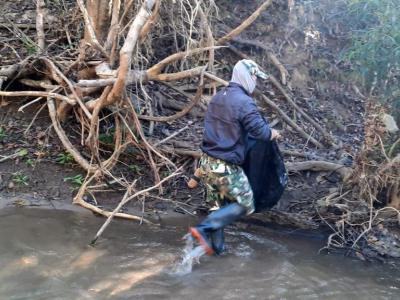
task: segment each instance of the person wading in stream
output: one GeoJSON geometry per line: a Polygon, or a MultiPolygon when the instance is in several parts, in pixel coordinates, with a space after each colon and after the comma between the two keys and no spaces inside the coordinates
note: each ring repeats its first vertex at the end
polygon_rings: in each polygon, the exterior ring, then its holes
{"type": "Polygon", "coordinates": [[[198,225],[190,228],[190,234],[204,249],[207,254],[220,254],[224,249],[224,227],[234,222],[243,216],[252,214],[255,209],[253,191],[242,167],[247,153],[251,146],[250,138],[266,141],[273,140],[279,137],[278,131],[271,129],[259,112],[251,95],[255,89],[258,78],[266,79],[267,75],[260,70],[256,63],[250,60],[239,60],[234,67],[231,81],[227,87],[217,93],[210,102],[205,117],[205,129],[201,148],[203,152],[196,175],[204,180],[207,188],[207,200],[216,204],[216,209],[210,214],[198,225]]]}

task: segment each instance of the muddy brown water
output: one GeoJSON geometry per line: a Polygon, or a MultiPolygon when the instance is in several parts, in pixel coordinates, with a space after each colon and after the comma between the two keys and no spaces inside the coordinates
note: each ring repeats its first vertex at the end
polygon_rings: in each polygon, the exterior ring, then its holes
{"type": "Polygon", "coordinates": [[[400,299],[400,276],[398,271],[386,265],[372,264],[332,255],[317,255],[323,242],[279,233],[271,229],[254,226],[245,229],[229,228],[227,235],[228,252],[220,257],[202,257],[199,264],[195,265],[191,273],[181,276],[170,274],[178,260],[184,243],[181,239],[187,229],[187,225],[169,226],[164,228],[144,226],[122,221],[113,222],[95,248],[86,246],[104,220],[89,214],[69,211],[16,208],[0,209],[0,299],[209,299],[400,299]]]}

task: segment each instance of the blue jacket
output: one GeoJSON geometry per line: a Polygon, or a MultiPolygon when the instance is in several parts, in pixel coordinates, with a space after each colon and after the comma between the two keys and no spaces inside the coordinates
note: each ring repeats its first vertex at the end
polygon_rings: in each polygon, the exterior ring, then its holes
{"type": "Polygon", "coordinates": [[[210,156],[238,165],[242,165],[245,159],[246,153],[249,148],[249,137],[260,140],[269,141],[271,135],[271,131],[267,123],[259,112],[254,101],[240,85],[236,83],[230,82],[228,86],[217,93],[210,102],[205,117],[203,141],[201,147],[202,151],[210,156]]]}

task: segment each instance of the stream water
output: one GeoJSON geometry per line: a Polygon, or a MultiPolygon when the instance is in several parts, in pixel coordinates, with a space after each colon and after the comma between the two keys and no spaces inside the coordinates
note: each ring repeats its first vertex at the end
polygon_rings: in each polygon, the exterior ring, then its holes
{"type": "Polygon", "coordinates": [[[140,226],[130,222],[118,221],[111,224],[94,248],[87,245],[105,219],[88,214],[69,211],[7,208],[0,211],[0,299],[175,299],[367,299],[400,299],[400,272],[386,265],[372,264],[333,255],[317,255],[323,242],[281,233],[271,229],[252,226],[246,229],[229,229],[226,236],[228,248],[226,254],[220,257],[201,257],[200,263],[193,266],[193,271],[182,276],[173,272],[179,264],[185,242],[181,239],[187,230],[187,225],[159,227],[140,226]]]}

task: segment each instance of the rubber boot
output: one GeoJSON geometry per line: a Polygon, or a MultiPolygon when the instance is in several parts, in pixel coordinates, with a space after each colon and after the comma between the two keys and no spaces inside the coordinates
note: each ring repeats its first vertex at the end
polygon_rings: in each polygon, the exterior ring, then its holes
{"type": "Polygon", "coordinates": [[[225,250],[224,239],[224,228],[222,228],[211,232],[210,235],[212,246],[213,249],[217,255],[218,255],[222,254],[225,250]]]}
{"type": "Polygon", "coordinates": [[[192,235],[205,247],[208,254],[210,253],[209,248],[212,248],[213,252],[217,252],[222,251],[224,247],[223,244],[224,243],[223,236],[223,228],[228,225],[236,221],[241,217],[246,214],[246,208],[241,205],[237,203],[232,203],[213,212],[209,215],[199,224],[194,228],[191,229],[192,235]],[[212,235],[220,241],[215,241],[214,245],[213,244],[211,239],[212,235]],[[193,235],[193,231],[196,235],[198,236],[193,235]],[[213,246],[215,246],[215,250],[213,246]]]}

